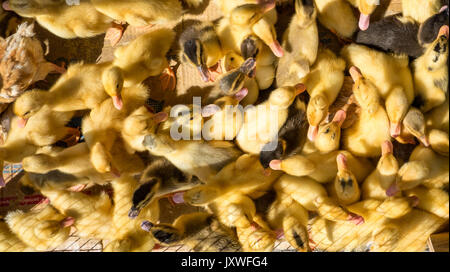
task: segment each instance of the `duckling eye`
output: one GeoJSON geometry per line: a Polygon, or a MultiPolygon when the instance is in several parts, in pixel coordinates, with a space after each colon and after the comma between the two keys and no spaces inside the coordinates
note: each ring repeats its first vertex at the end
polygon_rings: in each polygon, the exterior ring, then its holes
{"type": "Polygon", "coordinates": [[[194,119],[193,115],[191,118],[190,116],[190,120],[193,120],[194,119]]]}
{"type": "Polygon", "coordinates": [[[325,131],[324,133],[327,134],[330,132],[330,128],[328,127],[325,131]]]}
{"type": "Polygon", "coordinates": [[[31,112],[32,111],[27,111],[26,114],[25,112],[23,116],[26,116],[30,114],[31,112]]]}

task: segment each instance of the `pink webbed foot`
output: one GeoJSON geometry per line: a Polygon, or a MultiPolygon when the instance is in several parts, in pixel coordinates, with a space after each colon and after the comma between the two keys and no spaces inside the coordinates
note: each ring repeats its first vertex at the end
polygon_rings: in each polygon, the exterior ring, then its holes
{"type": "Polygon", "coordinates": [[[177,80],[176,79],[176,75],[172,68],[169,65],[160,76],[161,85],[163,90],[166,91],[174,91],[176,88],[176,84],[177,80]]]}
{"type": "Polygon", "coordinates": [[[122,37],[125,29],[124,26],[117,24],[113,23],[112,27],[109,28],[106,33],[105,38],[105,39],[110,41],[112,47],[113,47],[118,44],[122,37]]]}

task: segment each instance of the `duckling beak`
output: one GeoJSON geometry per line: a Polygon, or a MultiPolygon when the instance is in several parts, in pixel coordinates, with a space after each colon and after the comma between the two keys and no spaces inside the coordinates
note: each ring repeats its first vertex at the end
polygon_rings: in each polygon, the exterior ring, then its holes
{"type": "Polygon", "coordinates": [[[393,145],[391,141],[385,141],[384,143],[383,141],[382,148],[382,154],[383,156],[388,154],[392,154],[393,152],[393,145]]]}
{"type": "Polygon", "coordinates": [[[370,22],[370,15],[367,15],[362,13],[360,14],[359,23],[359,28],[363,31],[367,30],[369,28],[370,22]]]}
{"type": "Polygon", "coordinates": [[[445,5],[444,6],[443,5],[439,11],[439,13],[446,11],[448,12],[448,7],[449,6],[445,5]]]}
{"type": "Polygon", "coordinates": [[[429,147],[430,145],[430,144],[427,137],[424,135],[423,135],[418,138],[422,144],[426,147],[429,147]]]}
{"type": "Polygon", "coordinates": [[[307,133],[308,138],[311,142],[315,142],[314,141],[318,134],[318,128],[319,130],[318,126],[314,126],[310,125],[308,131],[308,135],[307,133]]]}
{"type": "Polygon", "coordinates": [[[386,195],[390,197],[391,197],[397,194],[400,190],[396,183],[392,184],[386,191],[386,195]]]}
{"type": "Polygon", "coordinates": [[[75,219],[72,217],[68,217],[64,219],[61,223],[61,227],[64,228],[72,226],[75,222],[75,219]]]}
{"type": "Polygon", "coordinates": [[[203,66],[198,66],[197,68],[203,81],[205,82],[209,82],[211,78],[209,71],[206,66],[202,65],[203,66]]]}
{"type": "Polygon", "coordinates": [[[9,6],[9,1],[6,1],[2,3],[2,8],[6,11],[11,11],[10,4],[9,6]]]}
{"type": "Polygon", "coordinates": [[[176,193],[171,197],[174,203],[177,204],[181,204],[185,203],[184,197],[184,193],[186,192],[178,192],[176,193]]]}
{"type": "Polygon", "coordinates": [[[132,207],[129,212],[128,215],[129,218],[134,219],[139,215],[140,211],[134,207],[132,207]]]}
{"type": "Polygon", "coordinates": [[[123,106],[123,101],[121,97],[121,95],[117,95],[112,97],[114,106],[117,110],[121,110],[123,106]]]}
{"type": "Polygon", "coordinates": [[[281,163],[282,165],[282,161],[280,160],[272,160],[269,165],[271,169],[276,170],[282,170],[281,163]]]}
{"type": "Polygon", "coordinates": [[[391,137],[396,138],[400,136],[401,132],[401,124],[399,123],[391,123],[390,126],[390,131],[391,137]]]}
{"type": "Polygon", "coordinates": [[[306,91],[306,86],[304,84],[300,83],[296,85],[295,88],[296,89],[295,96],[297,96],[305,91],[306,91]]]}
{"type": "Polygon", "coordinates": [[[438,38],[442,37],[440,36],[445,36],[448,40],[449,36],[449,26],[445,25],[443,25],[440,29],[438,34],[438,38]]]}
{"type": "Polygon", "coordinates": [[[26,125],[28,121],[28,118],[25,118],[19,117],[18,122],[18,127],[21,128],[25,128],[26,125]]]}
{"type": "Polygon", "coordinates": [[[283,49],[277,40],[276,39],[273,43],[269,44],[270,49],[271,49],[275,56],[279,57],[280,58],[284,56],[284,51],[283,49]]]}
{"type": "Polygon", "coordinates": [[[356,66],[352,66],[349,70],[349,72],[351,76],[353,81],[356,82],[361,78],[362,78],[362,75],[360,71],[356,66]]]}
{"type": "Polygon", "coordinates": [[[345,155],[341,153],[337,156],[336,161],[337,159],[338,172],[344,170],[348,169],[347,159],[345,155]]]}
{"type": "Polygon", "coordinates": [[[141,227],[144,231],[149,232],[150,232],[151,228],[155,227],[154,226],[154,224],[153,224],[149,221],[145,220],[147,221],[143,221],[141,224],[141,227]]]}
{"type": "Polygon", "coordinates": [[[337,111],[332,121],[332,122],[337,123],[338,123],[339,126],[343,126],[341,125],[345,122],[346,118],[346,112],[344,110],[340,110],[338,111],[337,111]]]}

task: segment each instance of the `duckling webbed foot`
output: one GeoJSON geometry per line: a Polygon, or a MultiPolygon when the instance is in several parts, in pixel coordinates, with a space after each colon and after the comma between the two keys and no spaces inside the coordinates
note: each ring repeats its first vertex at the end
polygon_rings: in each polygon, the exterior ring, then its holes
{"type": "Polygon", "coordinates": [[[219,61],[217,64],[209,68],[208,68],[210,76],[210,80],[211,82],[215,82],[223,72],[222,68],[219,61]]]}
{"type": "Polygon", "coordinates": [[[166,91],[174,91],[176,88],[177,79],[176,81],[176,75],[172,68],[169,65],[163,72],[160,76],[160,78],[162,90],[166,91]]]}
{"type": "Polygon", "coordinates": [[[113,24],[107,31],[105,37],[105,39],[110,41],[112,47],[113,47],[118,44],[122,37],[125,29],[124,26],[114,23],[113,24]]]}

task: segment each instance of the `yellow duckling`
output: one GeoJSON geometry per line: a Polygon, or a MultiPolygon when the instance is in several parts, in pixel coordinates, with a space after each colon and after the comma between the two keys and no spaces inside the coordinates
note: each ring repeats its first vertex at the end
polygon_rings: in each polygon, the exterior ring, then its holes
{"type": "Polygon", "coordinates": [[[412,76],[409,67],[409,60],[407,55],[390,55],[367,47],[362,45],[355,44],[351,44],[344,47],[341,51],[342,57],[346,60],[349,67],[354,66],[358,67],[361,71],[362,75],[373,83],[378,89],[380,96],[384,99],[386,111],[388,115],[390,123],[390,135],[395,138],[400,135],[401,129],[401,123],[409,108],[414,98],[414,90],[412,76]]]}
{"type": "Polygon", "coordinates": [[[243,108],[239,107],[239,103],[247,95],[248,91],[245,87],[232,96],[225,96],[215,101],[214,104],[207,105],[202,108],[202,115],[206,124],[211,124],[207,127],[204,125],[202,135],[203,139],[222,140],[233,140],[239,132],[244,122],[244,115],[243,108]]]}
{"type": "Polygon", "coordinates": [[[274,233],[269,227],[262,219],[258,214],[259,219],[254,219],[259,222],[254,224],[250,227],[244,228],[236,227],[236,232],[241,245],[244,252],[272,252],[274,249],[276,238],[274,233]]]}
{"type": "Polygon", "coordinates": [[[38,251],[46,251],[51,250],[59,246],[69,238],[70,228],[69,228],[74,222],[74,218],[66,217],[58,212],[56,209],[49,205],[41,210],[36,211],[32,211],[25,213],[20,210],[9,212],[5,218],[6,221],[12,232],[16,234],[18,238],[31,247],[38,251]]]}
{"type": "Polygon", "coordinates": [[[119,110],[122,106],[122,102],[120,96],[122,89],[123,81],[122,74],[118,68],[110,65],[112,63],[96,64],[87,64],[79,63],[70,66],[65,74],[62,75],[49,91],[37,90],[33,90],[25,93],[16,100],[13,109],[14,113],[21,118],[26,120],[35,114],[46,104],[51,110],[59,112],[67,112],[94,108],[110,96],[115,100],[114,104],[119,110]]]}
{"type": "Polygon", "coordinates": [[[183,33],[182,33],[179,40],[180,48],[181,48],[180,55],[181,55],[180,59],[197,68],[203,81],[207,82],[215,79],[212,74],[214,66],[218,65],[218,63],[223,56],[221,44],[213,24],[209,22],[205,22],[188,27],[183,33]]]}
{"type": "MultiPolygon", "coordinates": [[[[64,126],[70,119],[73,114],[57,113],[51,111],[47,108],[43,108],[29,119],[28,125],[24,127],[26,123],[21,118],[14,116],[11,119],[11,124],[6,141],[0,148],[0,166],[3,170],[3,165],[4,161],[15,163],[20,163],[24,158],[44,149],[46,145],[53,144],[68,134],[70,130],[64,126]]],[[[4,186],[3,176],[0,174],[0,187],[4,186]]]]}
{"type": "Polygon", "coordinates": [[[317,135],[319,124],[324,120],[328,113],[328,108],[335,100],[344,83],[345,60],[338,58],[332,51],[325,49],[319,52],[315,63],[311,68],[311,72],[301,80],[305,85],[307,90],[311,97],[307,109],[307,116],[310,126],[308,132],[308,139],[314,141],[317,135]]]}
{"type": "MultiPolygon", "coordinates": [[[[182,2],[191,7],[197,7],[203,3],[203,0],[168,0],[164,1],[158,0],[124,0],[126,1],[116,0],[111,1],[107,0],[93,0],[92,3],[96,10],[116,21],[125,22],[132,26],[146,30],[152,27],[153,24],[157,24],[161,25],[177,21],[183,14],[182,2]]],[[[113,46],[117,44],[123,34],[124,28],[119,25],[114,25],[113,30],[108,31],[106,37],[110,39],[113,46]]]]}
{"type": "Polygon", "coordinates": [[[196,187],[188,191],[184,195],[184,200],[191,205],[204,205],[221,196],[228,194],[241,194],[248,195],[267,191],[275,180],[283,173],[279,172],[274,172],[270,174],[264,171],[264,169],[259,162],[259,157],[254,155],[244,154],[231,163],[222,168],[216,175],[205,180],[206,185],[196,187]]]}
{"type": "Polygon", "coordinates": [[[0,251],[3,252],[31,252],[35,251],[33,248],[28,246],[21,240],[10,230],[8,225],[3,221],[0,221],[0,251]]]}
{"type": "Polygon", "coordinates": [[[346,116],[346,110],[338,110],[335,114],[331,122],[327,124],[319,126],[318,133],[316,138],[314,142],[315,148],[319,151],[323,153],[327,153],[333,151],[338,150],[340,146],[341,132],[341,125],[345,122],[346,116]]]}
{"type": "Polygon", "coordinates": [[[117,140],[122,130],[124,119],[136,109],[144,105],[149,96],[149,92],[144,85],[139,84],[131,87],[124,88],[122,92],[122,101],[124,101],[124,105],[121,110],[117,110],[114,106],[113,99],[107,99],[93,109],[92,109],[90,113],[83,118],[82,128],[82,132],[85,137],[86,142],[91,150],[92,161],[97,170],[102,173],[108,172],[112,169],[105,169],[105,161],[109,161],[110,159],[103,156],[109,157],[114,144],[117,140]],[[97,161],[100,165],[96,164],[97,161]]]}
{"type": "Polygon", "coordinates": [[[423,186],[419,186],[412,189],[404,191],[404,195],[409,196],[409,197],[414,196],[419,199],[418,203],[417,208],[428,212],[440,217],[448,220],[449,216],[449,196],[447,192],[443,190],[435,188],[427,188],[423,186]]]}
{"type": "Polygon", "coordinates": [[[162,86],[164,90],[174,90],[176,86],[176,77],[173,71],[170,67],[167,60],[166,55],[169,50],[170,49],[175,37],[175,33],[172,29],[162,28],[143,34],[128,44],[117,48],[114,52],[115,60],[114,58],[113,64],[123,70],[124,86],[127,87],[141,83],[148,77],[153,76],[161,75],[162,86]]]}
{"type": "Polygon", "coordinates": [[[311,67],[316,60],[319,42],[318,30],[316,21],[317,11],[313,1],[305,1],[295,0],[295,10],[296,12],[283,36],[283,43],[282,43],[285,53],[285,55],[279,60],[276,78],[277,80],[277,86],[281,87],[284,86],[294,85],[300,82],[302,78],[306,76],[309,72],[311,67]],[[304,41],[299,44],[298,40],[304,41]]]}
{"type": "Polygon", "coordinates": [[[420,199],[416,196],[412,196],[410,197],[391,197],[386,199],[377,207],[376,211],[388,218],[394,219],[402,217],[409,213],[415,207],[420,203],[420,199]]]}
{"type": "Polygon", "coordinates": [[[201,181],[207,181],[209,176],[214,175],[223,167],[231,161],[235,160],[242,153],[235,148],[233,144],[225,141],[218,141],[190,140],[175,140],[168,131],[172,130],[172,120],[164,122],[158,133],[149,133],[144,136],[143,140],[143,144],[152,155],[165,157],[167,159],[179,169],[184,172],[191,175],[196,175],[201,181]]]}
{"type": "Polygon", "coordinates": [[[11,10],[23,17],[36,19],[39,24],[57,36],[67,39],[93,37],[105,33],[112,24],[113,19],[104,15],[96,10],[90,1],[86,0],[80,0],[77,5],[69,5],[63,0],[45,1],[47,0],[33,0],[29,1],[17,0],[10,0],[3,3],[2,7],[6,10],[11,10]]]}
{"type": "MultiPolygon", "coordinates": [[[[362,194],[362,199],[374,199],[383,200],[387,198],[386,191],[391,185],[395,182],[397,173],[399,169],[399,164],[393,153],[393,144],[389,141],[385,141],[381,147],[382,151],[382,155],[378,162],[376,169],[365,179],[363,183],[361,188],[362,194]]],[[[394,196],[398,196],[401,194],[397,194],[394,196]]]]}
{"type": "Polygon", "coordinates": [[[370,15],[374,12],[376,8],[379,4],[380,3],[376,1],[366,0],[348,0],[353,6],[357,7],[360,12],[359,24],[358,24],[360,29],[364,31],[368,29],[370,24],[370,15]]]}
{"type": "Polygon", "coordinates": [[[104,192],[98,195],[87,195],[81,192],[74,192],[63,190],[48,189],[44,187],[38,189],[40,189],[43,195],[49,198],[51,205],[64,215],[74,218],[75,222],[73,226],[77,229],[77,233],[82,237],[101,239],[105,239],[109,240],[114,239],[113,233],[111,232],[112,226],[112,216],[113,206],[108,195],[104,192]]]}
{"type": "Polygon", "coordinates": [[[417,22],[421,24],[427,20],[430,17],[439,12],[441,5],[441,0],[402,0],[402,12],[403,16],[407,16],[413,18],[417,22]]]}
{"type": "Polygon", "coordinates": [[[278,230],[282,229],[286,239],[297,251],[304,252],[311,251],[307,229],[308,219],[308,211],[296,201],[282,192],[277,192],[277,197],[270,207],[266,216],[267,217],[267,221],[272,229],[278,230]]]}
{"type": "Polygon", "coordinates": [[[449,183],[448,165],[449,159],[447,157],[436,154],[431,148],[427,148],[423,146],[417,146],[411,155],[409,161],[400,168],[397,177],[396,182],[387,189],[386,193],[389,197],[400,191],[411,189],[422,184],[428,188],[442,188],[449,183]]]}
{"type": "Polygon", "coordinates": [[[440,130],[434,129],[428,132],[428,139],[431,147],[434,151],[440,154],[448,157],[449,153],[449,137],[448,133],[445,132],[440,130]]]}
{"type": "Polygon", "coordinates": [[[112,231],[115,238],[113,241],[106,246],[104,251],[123,252],[149,252],[155,245],[154,239],[143,230],[140,226],[142,220],[150,220],[151,222],[155,222],[159,220],[159,204],[158,199],[152,201],[149,205],[142,209],[138,216],[131,219],[128,214],[132,205],[132,200],[135,189],[140,185],[133,177],[124,174],[123,176],[113,181],[112,184],[114,192],[113,197],[114,204],[112,220],[113,222],[112,231]]]}
{"type": "Polygon", "coordinates": [[[244,116],[244,123],[236,138],[237,145],[245,152],[252,154],[259,154],[263,147],[268,143],[272,141],[288,117],[289,107],[294,101],[297,95],[305,91],[305,85],[301,84],[298,84],[294,87],[283,87],[272,91],[267,101],[260,104],[256,107],[251,108],[245,111],[244,116]],[[270,121],[270,125],[266,124],[270,121]],[[264,124],[261,123],[263,120],[264,124]]]}
{"type": "Polygon", "coordinates": [[[424,54],[413,62],[414,84],[416,93],[422,100],[423,104],[420,108],[421,111],[425,113],[437,106],[441,105],[446,99],[446,95],[448,91],[448,47],[449,27],[445,25],[440,28],[439,33],[434,42],[429,45],[424,54]]]}
{"type": "Polygon", "coordinates": [[[240,249],[239,243],[236,236],[232,231],[221,224],[210,214],[205,212],[198,212],[179,216],[172,224],[155,224],[148,221],[143,221],[141,226],[145,231],[150,232],[153,236],[160,244],[167,245],[183,244],[188,246],[197,252],[206,252],[229,251],[230,249],[234,251],[240,249]]]}
{"type": "Polygon", "coordinates": [[[364,180],[370,173],[374,169],[369,160],[353,156],[350,152],[343,150],[338,150],[325,154],[319,152],[315,152],[305,155],[294,155],[283,160],[272,160],[270,167],[274,170],[281,170],[290,175],[296,176],[298,177],[307,176],[318,182],[323,183],[332,182],[335,178],[338,170],[336,162],[337,156],[342,153],[346,156],[348,162],[349,168],[353,173],[358,181],[364,180]]]}
{"type": "Polygon", "coordinates": [[[430,145],[429,138],[428,140],[426,129],[425,118],[422,112],[411,106],[402,122],[403,128],[400,136],[395,139],[401,143],[415,143],[414,138],[415,136],[424,146],[429,147],[430,145]]]}
{"type": "Polygon", "coordinates": [[[334,184],[334,190],[336,194],[338,202],[342,205],[349,205],[356,202],[360,199],[360,189],[357,181],[353,173],[349,170],[346,156],[343,154],[339,154],[336,159],[337,161],[337,165],[338,169],[336,177],[334,184]]]}
{"type": "Polygon", "coordinates": [[[343,144],[344,149],[349,151],[358,156],[371,157],[375,157],[381,155],[381,151],[379,147],[386,141],[390,141],[389,122],[388,115],[383,107],[380,103],[380,98],[378,94],[376,86],[369,79],[362,76],[358,68],[353,67],[349,70],[355,83],[353,86],[353,92],[356,100],[361,108],[361,113],[359,119],[349,128],[344,130],[342,134],[343,144]],[[373,127],[377,127],[377,130],[373,130],[373,127]]]}
{"type": "Polygon", "coordinates": [[[353,34],[358,28],[358,23],[353,13],[353,11],[349,3],[345,1],[339,0],[314,0],[317,8],[318,14],[318,20],[327,28],[341,37],[346,38],[351,38],[353,34]]]}
{"type": "Polygon", "coordinates": [[[333,221],[351,221],[357,225],[363,223],[362,218],[355,214],[349,212],[329,197],[324,187],[319,183],[307,177],[298,177],[287,175],[283,175],[278,179],[274,185],[274,187],[277,192],[281,192],[289,196],[309,211],[316,212],[321,216],[333,221]]]}
{"type": "Polygon", "coordinates": [[[237,193],[232,192],[221,196],[208,205],[208,209],[217,217],[220,222],[229,227],[246,228],[251,227],[253,219],[256,215],[256,208],[254,203],[252,199],[245,195],[237,193]]]}

